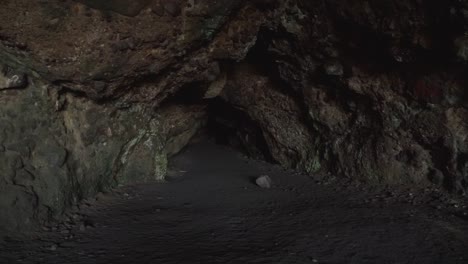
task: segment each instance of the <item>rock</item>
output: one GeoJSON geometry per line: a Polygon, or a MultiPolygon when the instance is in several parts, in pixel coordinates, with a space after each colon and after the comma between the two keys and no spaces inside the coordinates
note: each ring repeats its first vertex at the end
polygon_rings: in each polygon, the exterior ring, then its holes
{"type": "Polygon", "coordinates": [[[54,244],[50,246],[49,249],[51,251],[56,251],[58,249],[58,245],[56,244],[54,244]]]}
{"type": "Polygon", "coordinates": [[[258,186],[262,188],[269,189],[272,187],[272,182],[271,178],[267,175],[263,175],[259,177],[258,177],[255,182],[258,186]]]}
{"type": "Polygon", "coordinates": [[[216,97],[220,95],[222,92],[226,84],[227,79],[226,81],[227,76],[226,72],[223,72],[216,80],[212,82],[205,93],[204,98],[207,99],[211,99],[216,97]]]}
{"type": "Polygon", "coordinates": [[[0,90],[9,89],[15,89],[22,88],[26,87],[27,83],[27,78],[25,74],[19,73],[13,73],[9,71],[2,71],[4,72],[0,72],[0,90]]]}

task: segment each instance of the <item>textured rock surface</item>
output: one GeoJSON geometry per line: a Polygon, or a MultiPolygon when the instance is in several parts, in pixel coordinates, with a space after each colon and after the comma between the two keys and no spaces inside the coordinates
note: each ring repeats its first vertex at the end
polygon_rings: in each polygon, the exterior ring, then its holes
{"type": "Polygon", "coordinates": [[[209,116],[237,138],[237,142],[249,153],[311,174],[328,171],[341,176],[382,183],[437,184],[462,194],[468,192],[468,124],[467,59],[468,5],[463,1],[345,1],[331,0],[319,1],[234,1],[226,0],[208,1],[178,0],[52,1],[5,0],[0,11],[0,62],[5,65],[0,74],[0,160],[1,164],[0,191],[1,226],[20,228],[59,213],[75,201],[113,185],[159,179],[163,177],[168,155],[174,154],[188,142],[209,116]]]}
{"type": "Polygon", "coordinates": [[[158,113],[136,106],[124,109],[119,109],[111,105],[102,106],[69,94],[58,96],[54,87],[34,83],[24,90],[10,90],[0,93],[0,162],[2,170],[0,172],[0,197],[2,212],[0,219],[1,226],[13,230],[33,228],[37,220],[46,220],[61,213],[69,206],[82,199],[119,184],[139,183],[164,179],[168,155],[176,153],[203,124],[206,115],[202,107],[194,107],[163,109],[158,113]]]}

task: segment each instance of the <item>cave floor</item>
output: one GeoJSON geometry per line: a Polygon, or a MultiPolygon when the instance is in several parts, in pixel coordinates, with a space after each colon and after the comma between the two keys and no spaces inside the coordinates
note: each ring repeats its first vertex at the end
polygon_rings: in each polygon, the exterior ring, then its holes
{"type": "Polygon", "coordinates": [[[432,195],[416,195],[405,191],[399,192],[360,186],[356,183],[350,184],[316,180],[284,170],[277,166],[247,159],[241,155],[228,149],[211,143],[196,143],[174,158],[170,165],[172,169],[167,183],[142,185],[118,188],[113,193],[99,195],[98,199],[83,204],[78,212],[72,214],[69,221],[40,234],[33,239],[20,241],[14,240],[3,242],[0,257],[0,263],[165,263],[205,263],[424,263],[468,263],[468,221],[450,210],[427,198],[432,195]],[[254,177],[267,173],[273,179],[274,187],[270,189],[261,189],[253,183],[254,177]]]}

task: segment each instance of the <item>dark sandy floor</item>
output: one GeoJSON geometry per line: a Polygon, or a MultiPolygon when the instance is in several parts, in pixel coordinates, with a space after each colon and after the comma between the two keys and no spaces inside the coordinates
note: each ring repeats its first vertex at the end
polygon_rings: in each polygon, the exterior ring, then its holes
{"type": "Polygon", "coordinates": [[[109,263],[113,264],[150,263],[174,264],[193,263],[285,263],[438,263],[468,263],[468,222],[462,212],[464,205],[454,202],[450,206],[461,210],[449,210],[437,195],[427,193],[419,198],[410,192],[374,191],[341,183],[328,184],[282,170],[278,167],[246,159],[227,149],[208,143],[199,143],[189,148],[172,161],[172,179],[167,183],[120,188],[114,193],[99,196],[97,200],[81,206],[81,210],[71,214],[68,221],[40,235],[40,239],[28,241],[8,241],[3,243],[0,252],[0,263],[109,263]],[[252,179],[261,174],[269,174],[275,183],[273,189],[262,189],[253,184],[252,179]]]}

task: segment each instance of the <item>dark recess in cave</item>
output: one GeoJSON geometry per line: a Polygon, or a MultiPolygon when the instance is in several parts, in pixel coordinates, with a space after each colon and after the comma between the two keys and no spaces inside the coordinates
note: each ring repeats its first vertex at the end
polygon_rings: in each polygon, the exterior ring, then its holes
{"type": "Polygon", "coordinates": [[[198,104],[205,105],[209,103],[209,100],[204,99],[203,97],[205,93],[206,89],[205,90],[203,84],[199,83],[190,83],[180,88],[177,92],[170,96],[161,104],[162,108],[166,106],[178,104],[181,105],[193,105],[198,104]]]}
{"type": "Polygon", "coordinates": [[[218,144],[231,147],[245,154],[252,158],[263,160],[271,163],[275,162],[270,152],[265,139],[260,128],[246,113],[236,108],[229,103],[218,96],[218,97],[208,99],[204,98],[206,90],[206,84],[200,83],[193,83],[182,88],[162,103],[161,108],[171,105],[205,105],[208,112],[208,121],[206,127],[200,131],[202,137],[207,137],[213,140],[218,144]]]}
{"type": "Polygon", "coordinates": [[[260,128],[249,118],[247,114],[235,108],[220,98],[211,99],[208,107],[209,118],[207,127],[208,135],[216,140],[217,144],[229,145],[239,150],[253,158],[262,159],[269,162],[274,163],[274,160],[269,151],[267,144],[260,128]]]}

